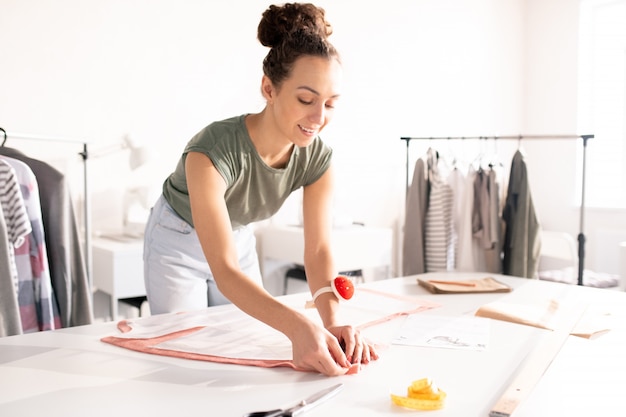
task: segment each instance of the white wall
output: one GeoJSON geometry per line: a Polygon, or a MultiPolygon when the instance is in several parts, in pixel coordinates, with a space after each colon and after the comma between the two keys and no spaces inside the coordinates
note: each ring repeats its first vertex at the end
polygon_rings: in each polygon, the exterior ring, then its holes
{"type": "MultiPolygon", "coordinates": [[[[324,7],[335,30],[333,41],[343,55],[346,84],[336,117],[323,136],[335,149],[337,172],[337,211],[371,225],[397,227],[403,216],[405,147],[400,136],[419,136],[509,134],[535,130],[539,133],[576,131],[575,50],[577,0],[389,0],[383,3],[328,0],[316,3],[324,7]]],[[[130,176],[121,156],[93,159],[90,180],[93,187],[94,227],[109,228],[122,221],[117,197],[124,182],[149,180],[156,188],[173,168],[183,146],[194,133],[213,120],[263,108],[259,88],[262,58],[267,51],[256,41],[256,26],[269,1],[139,0],[0,0],[0,57],[0,125],[9,131],[88,138],[95,148],[118,141],[125,133],[151,146],[159,157],[153,164],[130,176]]],[[[575,146],[559,146],[559,159],[525,144],[529,156],[536,203],[544,224],[577,233],[577,211],[573,207],[575,146]],[[544,179],[552,173],[559,185],[544,186],[544,179]]],[[[56,161],[57,155],[75,152],[65,145],[47,149],[22,142],[9,144],[56,161]]],[[[506,162],[512,148],[504,144],[500,149],[506,162]]],[[[421,153],[420,145],[413,147],[413,156],[421,153]]],[[[79,189],[79,171],[73,171],[79,189]]]]}
{"type": "MultiPolygon", "coordinates": [[[[578,98],[577,84],[578,46],[578,0],[526,0],[525,80],[524,129],[530,133],[560,133],[577,132],[583,134],[594,133],[590,126],[580,126],[577,118],[578,98]]],[[[583,145],[581,140],[566,143],[558,140],[523,144],[526,150],[534,202],[543,228],[553,230],[566,231],[575,236],[580,232],[581,198],[579,190],[581,180],[580,168],[583,145]]],[[[586,237],[585,266],[600,272],[619,273],[619,242],[626,239],[626,210],[611,210],[586,207],[583,213],[583,231],[586,237]]],[[[593,152],[594,141],[602,138],[588,140],[587,152],[593,152]]],[[[594,172],[587,172],[588,177],[594,172]]]]}

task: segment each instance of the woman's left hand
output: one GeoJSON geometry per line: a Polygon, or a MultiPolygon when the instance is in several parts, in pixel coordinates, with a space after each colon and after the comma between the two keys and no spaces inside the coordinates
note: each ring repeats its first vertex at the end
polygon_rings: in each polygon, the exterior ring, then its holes
{"type": "Polygon", "coordinates": [[[377,360],[379,356],[374,346],[367,341],[361,334],[360,331],[351,326],[344,325],[342,326],[330,326],[327,330],[336,337],[343,349],[347,359],[351,363],[355,364],[360,363],[366,364],[373,360],[377,360]]]}

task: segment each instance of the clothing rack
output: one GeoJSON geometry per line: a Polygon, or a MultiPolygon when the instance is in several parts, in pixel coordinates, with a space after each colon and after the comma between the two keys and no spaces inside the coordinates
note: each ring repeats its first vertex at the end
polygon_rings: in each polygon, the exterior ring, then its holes
{"type": "Polygon", "coordinates": [[[0,126],[0,134],[3,138],[0,147],[4,146],[8,139],[28,140],[48,142],[57,142],[81,145],[82,143],[83,151],[78,153],[82,157],[83,163],[83,178],[84,195],[83,200],[84,222],[84,240],[85,252],[86,272],[89,282],[89,286],[93,285],[92,274],[91,228],[91,224],[88,176],[88,165],[87,161],[89,156],[88,147],[88,142],[83,140],[57,137],[45,136],[32,134],[8,132],[0,126]]]}
{"type": "Polygon", "coordinates": [[[580,213],[578,241],[578,271],[577,284],[583,286],[583,279],[585,252],[584,215],[585,203],[586,154],[586,150],[588,140],[594,138],[594,134],[581,135],[569,134],[560,134],[558,135],[520,135],[498,136],[472,136],[440,137],[401,137],[400,139],[406,141],[406,193],[408,193],[409,185],[409,154],[410,142],[413,140],[456,140],[460,139],[479,140],[486,139],[501,140],[517,140],[519,141],[529,139],[534,140],[557,139],[582,139],[583,145],[582,178],[580,213]]]}

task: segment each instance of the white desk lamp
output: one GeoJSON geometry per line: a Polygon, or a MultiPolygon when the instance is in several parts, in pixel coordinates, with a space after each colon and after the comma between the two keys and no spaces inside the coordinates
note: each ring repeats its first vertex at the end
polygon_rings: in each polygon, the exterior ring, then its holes
{"type": "MultiPolygon", "coordinates": [[[[152,187],[144,185],[130,184],[125,187],[124,193],[122,198],[123,218],[123,228],[122,233],[112,235],[104,234],[102,236],[120,240],[137,239],[143,235],[143,231],[149,212],[150,207],[154,200],[149,200],[152,196],[152,187]]],[[[139,168],[147,163],[151,158],[150,150],[146,147],[140,146],[127,134],[120,142],[90,153],[92,158],[99,158],[127,150],[129,150],[128,161],[128,166],[131,171],[135,171],[139,168]]]]}

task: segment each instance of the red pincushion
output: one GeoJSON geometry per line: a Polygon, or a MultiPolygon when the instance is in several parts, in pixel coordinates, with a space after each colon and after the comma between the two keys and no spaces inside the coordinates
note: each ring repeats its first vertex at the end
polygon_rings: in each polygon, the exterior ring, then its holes
{"type": "Polygon", "coordinates": [[[352,281],[348,277],[342,276],[337,276],[332,282],[332,287],[333,291],[338,298],[346,301],[351,299],[354,294],[355,289],[352,281]]]}

